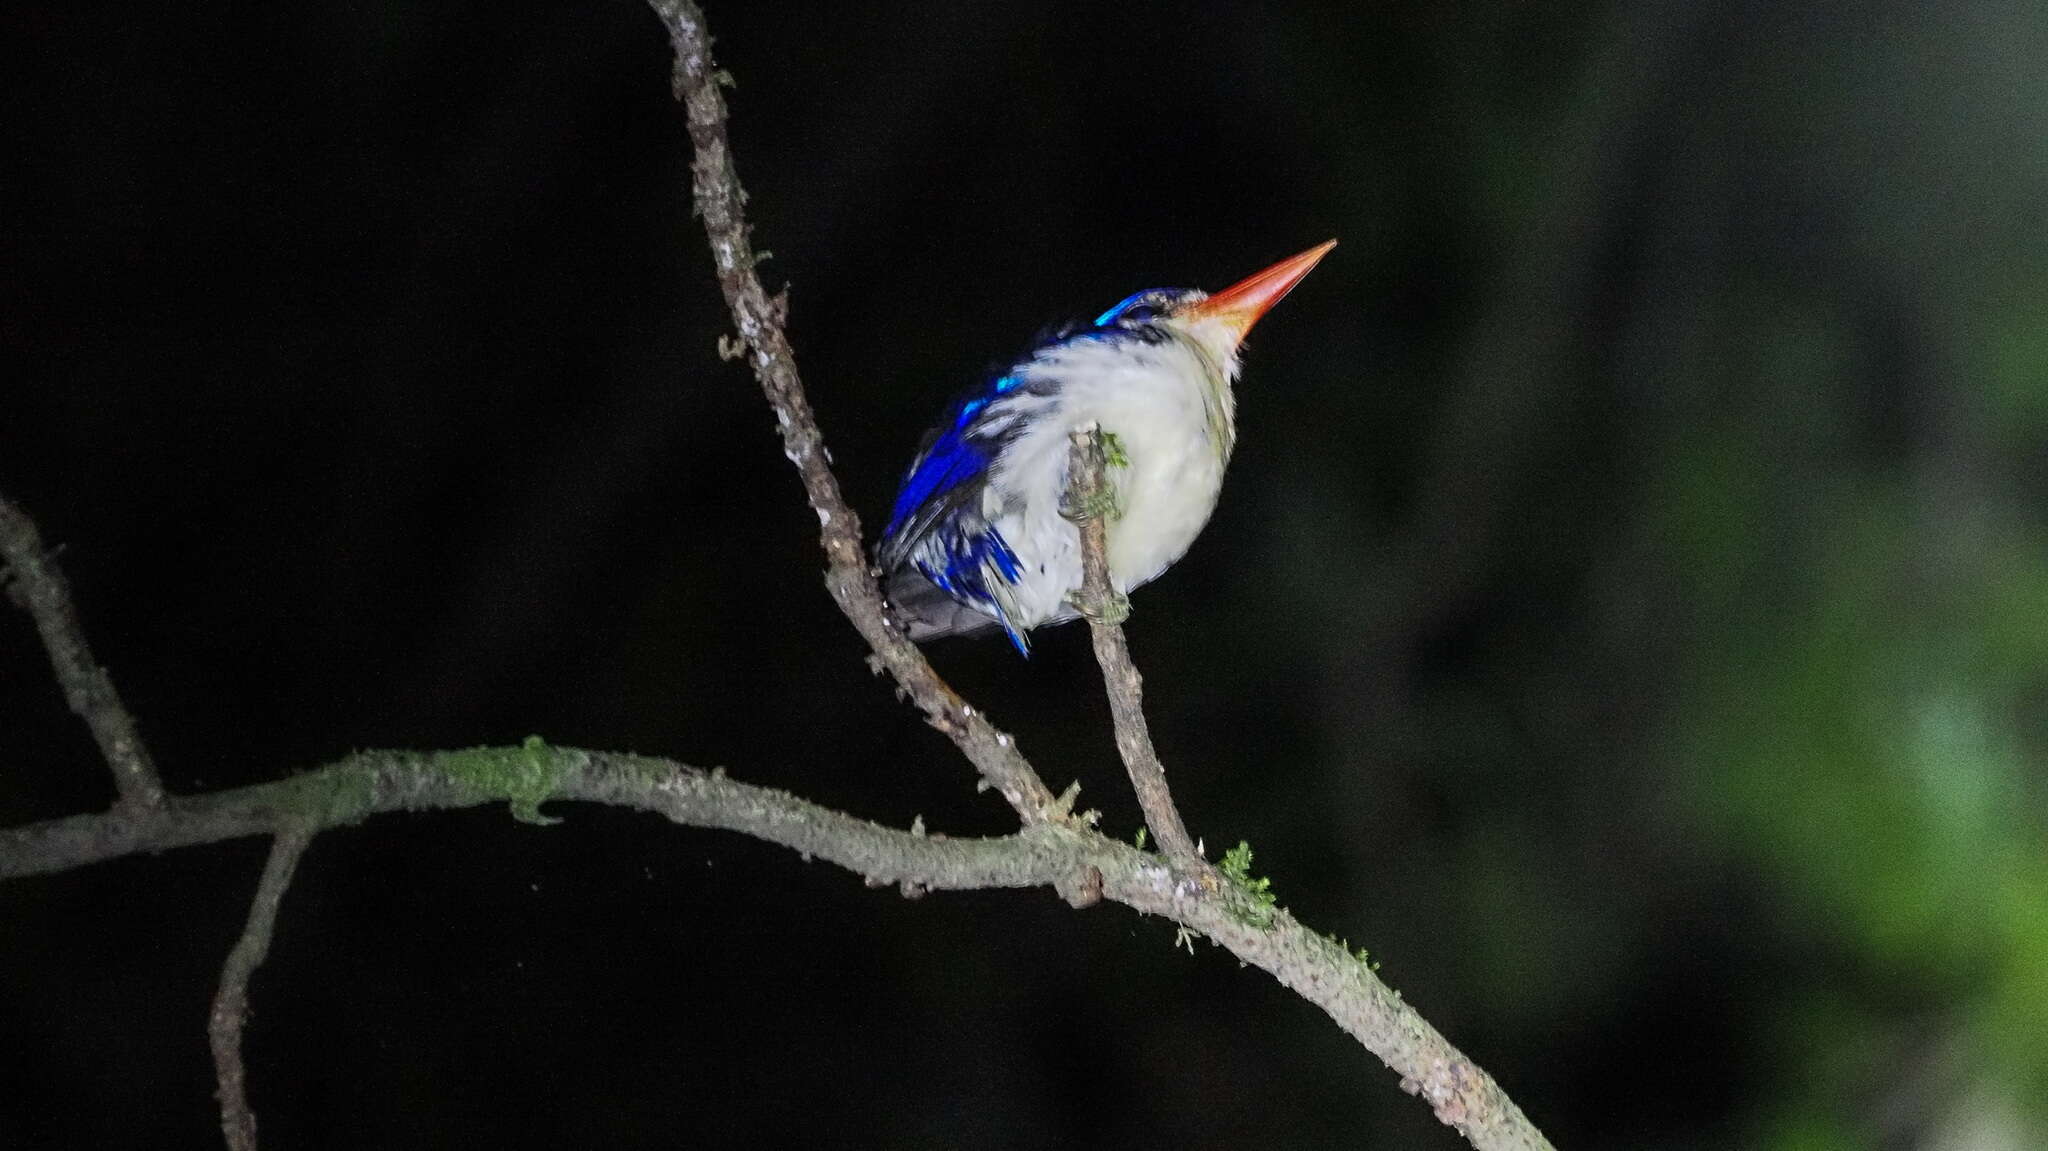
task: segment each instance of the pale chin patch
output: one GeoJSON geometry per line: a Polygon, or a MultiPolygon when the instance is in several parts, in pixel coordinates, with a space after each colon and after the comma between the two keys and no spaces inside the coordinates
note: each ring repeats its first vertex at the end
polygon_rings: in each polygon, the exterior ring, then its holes
{"type": "Polygon", "coordinates": [[[1243,327],[1223,317],[1205,317],[1183,325],[1184,332],[1208,354],[1214,362],[1224,367],[1226,378],[1234,380],[1238,374],[1243,343],[1242,335],[1243,327]]]}

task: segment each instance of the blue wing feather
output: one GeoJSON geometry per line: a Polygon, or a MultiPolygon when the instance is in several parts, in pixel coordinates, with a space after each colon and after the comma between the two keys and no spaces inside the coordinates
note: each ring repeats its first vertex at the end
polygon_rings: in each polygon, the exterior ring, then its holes
{"type": "Polygon", "coordinates": [[[1001,532],[983,518],[982,501],[992,460],[1003,444],[999,437],[978,435],[976,428],[989,405],[1020,384],[1017,376],[1004,375],[954,403],[949,420],[932,433],[902,482],[877,555],[884,568],[910,568],[954,600],[990,614],[1021,652],[1028,654],[1028,643],[1005,611],[1006,585],[1017,582],[1022,564],[1001,532]]]}
{"type": "Polygon", "coordinates": [[[1029,656],[1029,645],[1023,633],[1013,622],[1005,606],[1008,596],[999,592],[997,582],[1016,583],[1022,565],[999,529],[985,523],[965,531],[957,520],[941,524],[931,538],[941,546],[916,560],[916,568],[926,579],[953,598],[989,611],[1021,654],[1029,656]]]}
{"type": "Polygon", "coordinates": [[[893,507],[891,519],[883,534],[886,547],[901,539],[911,544],[929,528],[931,523],[967,495],[978,496],[981,485],[985,483],[991,456],[984,446],[975,443],[967,436],[965,422],[957,422],[933,440],[919,456],[902,483],[893,507]]]}
{"type": "Polygon", "coordinates": [[[981,435],[977,430],[989,405],[1020,386],[1021,377],[1009,372],[956,399],[949,411],[948,420],[930,433],[899,488],[888,526],[883,531],[883,557],[886,567],[901,562],[935,523],[956,510],[978,503],[991,461],[1002,445],[998,439],[981,435]]]}

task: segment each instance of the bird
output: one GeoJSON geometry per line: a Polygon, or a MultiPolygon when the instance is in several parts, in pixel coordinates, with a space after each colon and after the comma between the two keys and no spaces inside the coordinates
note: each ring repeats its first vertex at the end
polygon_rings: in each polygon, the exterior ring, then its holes
{"type": "Polygon", "coordinates": [[[1072,599],[1083,581],[1079,528],[1066,511],[1070,435],[1092,424],[1104,437],[1111,502],[1106,548],[1112,591],[1120,597],[1156,578],[1184,555],[1213,513],[1237,435],[1234,392],[1245,335],[1337,244],[1334,239],[1287,258],[1215,294],[1185,289],[1149,289],[1132,294],[1088,322],[1053,328],[1023,355],[950,403],[906,470],[875,555],[895,621],[913,641],[1001,629],[1022,656],[1030,656],[1029,632],[1082,614],[1072,599]]]}

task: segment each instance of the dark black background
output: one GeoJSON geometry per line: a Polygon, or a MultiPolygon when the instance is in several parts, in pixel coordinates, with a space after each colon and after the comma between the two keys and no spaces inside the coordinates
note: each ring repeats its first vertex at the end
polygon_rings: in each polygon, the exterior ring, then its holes
{"type": "MultiPolygon", "coordinates": [[[[790,331],[843,484],[873,533],[920,432],[947,396],[1057,322],[1151,285],[1217,287],[1331,235],[1343,243],[1258,331],[1239,390],[1241,441],[1221,508],[1187,560],[1137,597],[1130,632],[1182,811],[1213,852],[1242,838],[1303,920],[1372,949],[1385,975],[1567,1147],[1700,1147],[1782,1137],[1810,1113],[1846,1147],[1898,1136],[1885,1109],[1897,1061],[1812,1070],[1866,1028],[1789,1035],[1821,989],[1909,1053],[1956,986],[1859,966],[1856,937],[1711,811],[1715,765],[1682,738],[1721,634],[1766,634],[1826,549],[1813,492],[1934,475],[1926,524],[1945,525],[2012,481],[2040,486],[2035,423],[1980,462],[1951,419],[1972,340],[1954,298],[1987,284],[2038,301],[2039,101],[2024,63],[2040,17],[1981,5],[1939,22],[1902,3],[1821,20],[1767,6],[719,4],[710,13],[766,279],[791,287],[790,331]],[[1750,510],[1696,512],[1732,482],[1750,510]]],[[[633,2],[14,5],[0,20],[10,114],[0,273],[0,484],[59,546],[88,628],[176,791],[253,784],[369,747],[450,748],[523,739],[666,754],[897,825],[994,834],[1010,822],[954,752],[876,679],[821,588],[815,529],[753,380],[714,352],[727,321],[687,199],[688,153],[659,24],[633,2]]],[[[1049,891],[903,898],[757,843],[620,812],[557,804],[561,827],[525,827],[498,810],[384,818],[318,839],[287,898],[246,1044],[265,1146],[1456,1146],[1457,1139],[1319,1013],[1219,951],[1113,906],[1074,914],[1049,891]]],[[[1,1144],[34,1148],[217,1146],[204,1017],[264,853],[240,841],[0,887],[1,1144]]],[[[940,669],[1122,835],[1137,827],[1083,632],[1060,629],[1025,663],[998,641],[935,645],[940,669]]],[[[0,819],[13,823],[95,809],[112,791],[18,613],[0,614],[0,819]]]]}

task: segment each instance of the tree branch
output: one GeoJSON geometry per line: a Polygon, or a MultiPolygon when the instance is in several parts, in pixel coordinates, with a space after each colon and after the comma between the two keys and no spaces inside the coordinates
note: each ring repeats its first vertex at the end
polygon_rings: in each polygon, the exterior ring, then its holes
{"type": "Polygon", "coordinates": [[[215,1066],[223,1136],[230,1151],[257,1151],[256,1120],[246,1096],[246,1071],[241,1052],[241,1041],[248,1013],[248,990],[251,977],[267,956],[279,906],[303,853],[315,833],[305,822],[296,823],[275,835],[244,930],[226,959],[210,1015],[208,1031],[215,1066]]]}
{"type": "Polygon", "coordinates": [[[1141,677],[1132,660],[1120,622],[1129,615],[1127,601],[1111,584],[1107,555],[1107,524],[1117,514],[1106,475],[1108,463],[1102,431],[1092,425],[1074,430],[1070,451],[1066,514],[1077,524],[1081,537],[1084,581],[1078,606],[1089,623],[1094,651],[1102,672],[1113,719],[1116,743],[1151,833],[1170,858],[1198,863],[1201,858],[1171,797],[1164,768],[1151,741],[1143,709],[1141,677]]]}
{"type": "MultiPolygon", "coordinates": [[[[778,417],[785,448],[819,517],[832,595],[882,663],[935,727],[947,733],[1024,820],[1026,837],[1036,831],[1080,836],[1119,851],[1132,851],[1074,826],[1008,735],[998,731],[937,677],[916,647],[888,623],[885,602],[868,564],[858,521],[841,496],[784,332],[787,294],[770,299],[759,281],[742,209],[745,197],[732,166],[720,83],[730,79],[714,67],[704,15],[692,0],[648,0],[670,33],[675,59],[672,90],[687,110],[695,205],[704,220],[719,283],[759,383],[778,417]]],[[[1177,880],[1156,862],[1148,866],[1173,896],[1158,906],[1093,862],[1068,895],[1079,906],[1100,895],[1161,914],[1206,934],[1316,1003],[1402,1075],[1403,1086],[1428,1098],[1439,1117],[1484,1149],[1549,1146],[1495,1083],[1389,992],[1361,962],[1272,909],[1263,895],[1207,869],[1190,869],[1177,880]],[[1211,911],[1233,907],[1219,922],[1211,911]],[[1346,967],[1332,967],[1332,951],[1346,967]]],[[[1107,641],[1099,627],[1095,639],[1118,720],[1118,742],[1161,844],[1185,860],[1195,854],[1165,792],[1164,775],[1144,733],[1139,682],[1118,629],[1107,641]]]]}
{"type": "Polygon", "coordinates": [[[777,416],[785,452],[800,474],[809,503],[820,519],[821,544],[828,559],[827,585],[837,603],[886,669],[934,727],[949,736],[979,771],[985,783],[999,791],[1026,824],[1062,815],[1048,789],[1008,735],[999,730],[941,680],[918,649],[888,621],[886,602],[870,568],[858,518],[844,500],[825,455],[822,437],[806,397],[784,329],[788,294],[770,299],[759,278],[743,212],[745,197],[731,162],[721,84],[730,80],[713,65],[703,13],[689,0],[649,0],[669,32],[675,56],[672,90],[685,107],[694,154],[692,168],[695,207],[703,219],[719,282],[758,381],[777,416]]]}
{"type": "Polygon", "coordinates": [[[46,557],[34,520],[0,494],[0,560],[12,577],[7,589],[11,598],[33,618],[69,708],[87,724],[108,766],[124,804],[146,808],[160,805],[166,796],[151,757],[107,672],[95,662],[74,608],[67,583],[60,569],[46,557]]]}
{"type": "MultiPolygon", "coordinates": [[[[725,111],[701,13],[690,0],[649,0],[669,31],[676,55],[674,90],[686,106],[694,153],[693,182],[725,298],[821,527],[832,596],[902,688],[1016,810],[1025,827],[1004,838],[952,839],[890,829],[790,796],[656,758],[548,747],[535,738],[520,747],[433,753],[365,752],[308,775],[203,796],[166,797],[117,697],[83,645],[61,581],[48,575],[32,523],[1,503],[0,546],[44,635],[60,680],[112,763],[125,800],[111,811],[0,830],[0,878],[44,874],[125,855],[257,835],[277,837],[246,929],[224,969],[212,1035],[222,1087],[223,1127],[233,1148],[255,1133],[241,1090],[239,1035],[249,976],[260,962],[294,863],[313,834],[385,811],[462,807],[505,800],[517,818],[545,822],[538,807],[549,800],[579,800],[656,812],[680,824],[735,831],[846,867],[874,883],[912,890],[1052,887],[1077,907],[1107,898],[1206,936],[1316,1004],[1400,1075],[1403,1088],[1427,1098],[1436,1114],[1483,1151],[1528,1151],[1550,1146],[1500,1089],[1343,947],[1303,927],[1241,872],[1179,866],[1194,854],[1165,794],[1163,769],[1150,757],[1163,807],[1156,812],[1136,765],[1132,776],[1167,855],[1155,856],[1097,834],[1054,799],[1011,740],[950,689],[887,618],[887,605],[868,566],[859,524],[838,489],[782,327],[787,300],[768,297],[757,276],[725,133],[725,111]]],[[[1128,767],[1149,752],[1137,676],[1114,621],[1097,624],[1096,638],[1128,767]]],[[[1098,616],[1110,605],[1099,514],[1091,579],[1098,616]]]]}
{"type": "Polygon", "coordinates": [[[1439,1118],[1484,1151],[1530,1151],[1550,1146],[1491,1078],[1449,1043],[1359,959],[1237,882],[1188,875],[1167,861],[1069,822],[1040,821],[1006,837],[954,839],[891,829],[789,795],[661,759],[545,746],[531,739],[525,746],[436,753],[364,752],[311,774],[202,796],[174,798],[159,809],[78,816],[0,831],[0,878],[47,873],[132,854],[301,829],[307,834],[357,822],[373,813],[510,803],[516,816],[538,820],[538,804],[554,799],[586,801],[655,812],[679,824],[740,832],[846,868],[874,885],[939,890],[1052,887],[1076,905],[1099,897],[1164,918],[1209,938],[1247,964],[1259,967],[1317,1006],[1400,1075],[1403,1088],[1428,1100],[1439,1118]]]}

